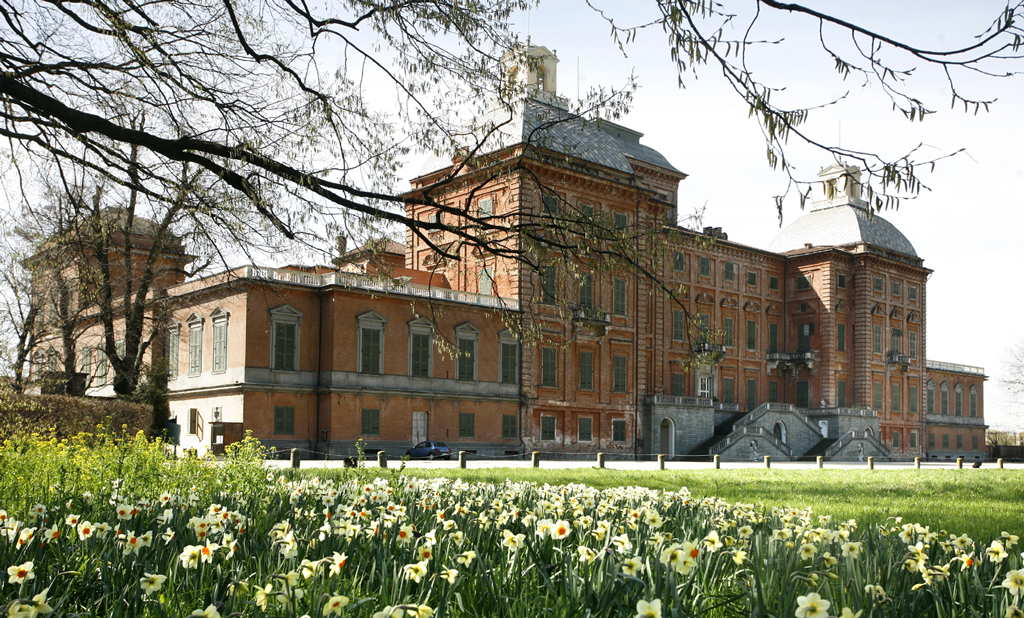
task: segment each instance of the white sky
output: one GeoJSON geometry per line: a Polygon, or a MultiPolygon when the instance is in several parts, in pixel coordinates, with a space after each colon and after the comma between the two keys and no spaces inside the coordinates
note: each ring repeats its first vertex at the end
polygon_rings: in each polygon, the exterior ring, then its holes
{"type": "MultiPolygon", "coordinates": [[[[845,101],[812,114],[808,129],[820,139],[832,143],[841,138],[843,146],[897,156],[923,143],[921,154],[935,156],[965,148],[968,152],[939,163],[932,174],[925,169],[921,177],[931,190],[883,215],[910,239],[927,267],[935,271],[928,284],[928,359],[982,366],[990,377],[985,402],[990,425],[998,426],[1010,404],[999,383],[1005,347],[1024,337],[1024,325],[1013,317],[1024,301],[1024,294],[1013,278],[1024,221],[1020,183],[1024,182],[1023,132],[1018,119],[1024,116],[1024,82],[1021,78],[983,81],[965,76],[967,96],[999,98],[989,113],[952,111],[942,74],[920,70],[910,84],[935,114],[922,123],[911,123],[893,110],[878,87],[862,88],[862,79],[839,80],[818,43],[816,22],[801,16],[763,14],[755,33],[764,38],[787,38],[784,44],[770,47],[753,60],[758,77],[788,88],[777,100],[799,106],[822,103],[850,91],[845,101]]],[[[583,3],[545,0],[541,7],[517,18],[515,27],[535,43],[558,51],[558,92],[571,98],[593,86],[619,86],[635,71],[640,85],[631,114],[618,122],[645,134],[641,142],[658,150],[688,176],[679,189],[681,211],[707,204],[704,225],[721,226],[733,241],[765,248],[780,230],[772,197],[785,188],[785,176],[768,168],[761,133],[744,105],[714,70],[703,70],[698,81],[686,76],[686,89],[680,89],[663,32],[646,31],[621,54],[609,35],[610,27],[583,3]]],[[[970,43],[1006,6],[997,1],[943,2],[869,1],[842,4],[841,17],[924,47],[941,48],[970,43]]],[[[826,155],[792,143],[787,153],[807,179],[830,162],[826,155]]],[[[636,13],[633,23],[647,21],[638,12],[654,3],[617,0],[594,0],[627,23],[626,16],[636,13]]],[[[783,210],[786,225],[802,214],[795,200],[783,210]]],[[[830,43],[842,48],[850,38],[827,34],[830,43]]],[[[814,2],[825,10],[835,10],[836,3],[814,2]]]]}

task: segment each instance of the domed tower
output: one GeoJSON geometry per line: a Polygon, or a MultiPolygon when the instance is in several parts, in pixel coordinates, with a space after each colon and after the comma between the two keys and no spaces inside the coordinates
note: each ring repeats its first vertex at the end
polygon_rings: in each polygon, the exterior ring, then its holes
{"type": "Polygon", "coordinates": [[[869,206],[862,198],[861,170],[855,166],[838,164],[821,170],[810,212],[786,227],[771,244],[768,250],[786,255],[785,347],[777,363],[771,358],[768,364],[792,377],[797,402],[813,408],[868,408],[878,413],[881,441],[896,454],[911,456],[923,453],[924,422],[922,406],[925,353],[926,280],[931,271],[924,267],[911,242],[891,222],[869,212],[869,206]]]}

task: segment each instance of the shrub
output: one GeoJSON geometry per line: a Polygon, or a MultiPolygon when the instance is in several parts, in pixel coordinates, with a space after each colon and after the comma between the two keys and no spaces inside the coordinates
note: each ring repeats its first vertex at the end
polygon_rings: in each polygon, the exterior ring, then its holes
{"type": "Polygon", "coordinates": [[[58,438],[65,438],[84,432],[95,432],[99,426],[114,430],[124,430],[129,436],[141,431],[150,432],[153,424],[153,406],[117,400],[82,398],[58,395],[41,395],[37,396],[17,394],[7,390],[0,390],[0,438],[31,433],[53,434],[58,438]]]}

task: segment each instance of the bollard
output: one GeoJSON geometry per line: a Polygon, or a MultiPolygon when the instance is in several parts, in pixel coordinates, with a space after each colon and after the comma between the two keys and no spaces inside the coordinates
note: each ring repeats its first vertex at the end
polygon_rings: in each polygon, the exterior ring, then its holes
{"type": "Polygon", "coordinates": [[[295,469],[300,468],[300,464],[301,456],[299,449],[293,448],[290,454],[291,467],[295,469]]]}
{"type": "Polygon", "coordinates": [[[540,468],[540,453],[537,451],[532,451],[532,467],[536,468],[540,468]]]}
{"type": "Polygon", "coordinates": [[[918,457],[915,457],[914,462],[915,460],[915,468],[920,470],[921,466],[921,459],[918,455],[918,457]]]}
{"type": "Polygon", "coordinates": [[[714,463],[715,469],[719,469],[721,468],[721,464],[720,455],[716,454],[715,456],[714,454],[714,463]]]}
{"type": "Polygon", "coordinates": [[[764,464],[766,469],[769,469],[771,466],[771,456],[769,455],[765,455],[764,458],[764,464]]]}
{"type": "Polygon", "coordinates": [[[466,469],[467,453],[466,451],[460,451],[458,456],[459,466],[462,469],[466,469]]]}
{"type": "Polygon", "coordinates": [[[387,456],[386,451],[382,450],[377,452],[377,456],[378,460],[378,464],[380,468],[387,468],[387,456]]]}
{"type": "Polygon", "coordinates": [[[664,470],[665,468],[665,455],[663,454],[659,454],[658,457],[658,465],[660,470],[664,470]]]}
{"type": "Polygon", "coordinates": [[[602,468],[601,469],[605,468],[605,453],[601,452],[600,452],[598,453],[597,454],[597,462],[598,468],[602,468]]]}
{"type": "Polygon", "coordinates": [[[823,469],[823,456],[819,455],[818,457],[817,455],[817,465],[818,469],[823,469]]]}
{"type": "Polygon", "coordinates": [[[963,458],[959,456],[956,460],[956,464],[958,469],[962,469],[963,467],[963,458]]]}
{"type": "Polygon", "coordinates": [[[1002,458],[998,458],[997,461],[998,468],[1002,469],[1004,467],[1003,464],[1003,460],[1002,458]]]}
{"type": "Polygon", "coordinates": [[[874,457],[870,455],[867,459],[868,463],[868,467],[870,470],[874,470],[874,457]]]}

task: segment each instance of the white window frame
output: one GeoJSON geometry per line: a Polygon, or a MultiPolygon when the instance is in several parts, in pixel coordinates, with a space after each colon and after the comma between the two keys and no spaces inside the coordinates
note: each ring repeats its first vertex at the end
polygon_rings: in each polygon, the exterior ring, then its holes
{"type": "MultiPolygon", "coordinates": [[[[408,338],[408,375],[413,377],[413,335],[426,335],[428,339],[427,372],[427,377],[433,377],[433,340],[434,326],[430,321],[423,318],[418,318],[408,322],[409,337],[408,338]]],[[[361,359],[361,348],[360,346],[360,361],[361,359]]],[[[362,331],[360,328],[360,336],[362,331]]]]}
{"type": "Polygon", "coordinates": [[[284,304],[271,309],[270,314],[271,327],[270,332],[270,355],[269,362],[271,370],[280,372],[295,373],[299,372],[300,362],[301,321],[304,314],[288,304],[284,304]],[[276,366],[276,348],[277,344],[276,329],[278,324],[295,324],[294,368],[280,368],[276,366]]]}
{"type": "Polygon", "coordinates": [[[228,332],[229,332],[228,323],[230,313],[220,308],[216,308],[211,314],[211,320],[213,331],[213,344],[212,373],[220,374],[226,372],[227,368],[228,332]],[[224,330],[221,348],[223,367],[218,369],[218,354],[217,331],[222,326],[224,330]]]}
{"type": "Polygon", "coordinates": [[[382,315],[374,311],[370,311],[357,316],[357,333],[358,337],[357,366],[358,373],[364,373],[363,360],[363,329],[380,331],[380,337],[378,355],[378,366],[375,372],[367,373],[370,375],[383,375],[384,361],[386,327],[387,319],[382,315]]]}
{"type": "Polygon", "coordinates": [[[485,197],[479,199],[477,207],[477,216],[482,219],[492,217],[494,216],[493,197],[485,197]]]}
{"type": "MultiPolygon", "coordinates": [[[[470,381],[478,381],[479,349],[479,342],[480,330],[472,324],[467,322],[456,327],[456,350],[461,352],[461,341],[466,340],[473,342],[472,371],[472,377],[470,381]]],[[[461,354],[456,360],[456,381],[459,377],[459,367],[462,360],[461,354]]]]}
{"type": "Polygon", "coordinates": [[[186,321],[189,333],[188,348],[189,352],[188,359],[188,376],[192,377],[201,375],[202,373],[203,342],[204,318],[193,313],[186,321]],[[197,337],[198,343],[195,349],[195,357],[196,363],[193,363],[193,336],[197,337]],[[193,371],[194,364],[198,369],[193,371]]]}

